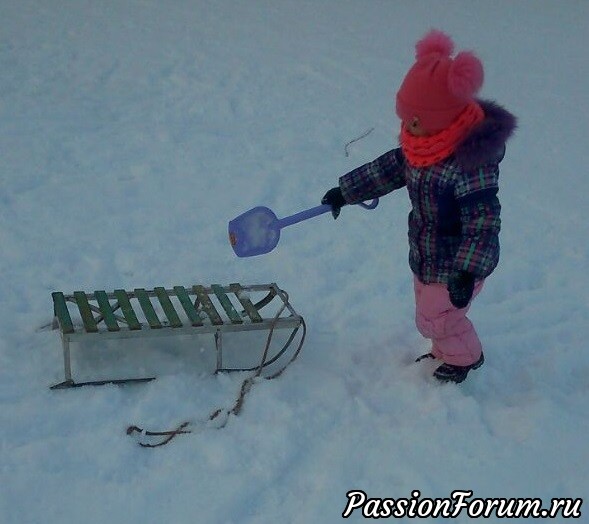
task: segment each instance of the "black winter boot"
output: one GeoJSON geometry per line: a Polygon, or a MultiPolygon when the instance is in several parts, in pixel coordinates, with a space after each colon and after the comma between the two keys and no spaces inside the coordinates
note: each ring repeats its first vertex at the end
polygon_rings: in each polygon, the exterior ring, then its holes
{"type": "Polygon", "coordinates": [[[478,369],[484,364],[484,356],[482,353],[480,357],[474,364],[467,366],[459,366],[445,363],[441,365],[434,371],[433,376],[443,382],[450,382],[461,383],[466,379],[469,371],[478,369]]]}
{"type": "Polygon", "coordinates": [[[436,357],[430,352],[428,353],[426,353],[416,358],[415,361],[416,363],[428,359],[435,359],[436,357]]]}

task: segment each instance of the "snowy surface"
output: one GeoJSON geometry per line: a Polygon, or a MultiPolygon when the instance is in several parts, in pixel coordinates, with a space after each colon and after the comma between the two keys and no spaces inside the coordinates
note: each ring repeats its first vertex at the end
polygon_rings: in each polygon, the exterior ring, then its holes
{"type": "MultiPolygon", "coordinates": [[[[589,1],[476,2],[258,0],[254,1],[56,0],[0,0],[0,523],[328,523],[340,521],[348,490],[363,489],[370,497],[407,498],[416,488],[429,497],[443,497],[458,489],[473,489],[477,497],[587,497],[589,493],[589,245],[587,157],[589,70],[585,44],[589,30],[589,1]],[[503,206],[502,261],[470,313],[485,344],[487,364],[461,385],[438,385],[431,377],[431,366],[411,362],[429,347],[413,327],[412,279],[407,264],[406,219],[408,204],[404,190],[385,197],[375,212],[346,207],[335,223],[328,214],[284,231],[278,247],[267,256],[237,259],[227,242],[227,221],[252,207],[265,204],[281,217],[315,205],[340,175],[390,149],[396,142],[395,91],[413,59],[413,43],[432,25],[452,33],[458,48],[474,48],[483,59],[487,73],[483,96],[496,99],[520,117],[520,128],[502,165],[500,198],[503,206]],[[119,362],[139,371],[162,364],[160,379],[146,385],[51,391],[47,387],[63,379],[59,334],[40,327],[52,321],[51,292],[236,282],[251,283],[279,282],[308,323],[309,331],[303,354],[281,378],[256,385],[240,415],[223,428],[180,437],[163,449],[143,450],[124,431],[131,422],[156,429],[203,418],[215,407],[232,404],[243,376],[212,376],[173,338],[145,344],[119,362]],[[345,149],[345,144],[374,127],[372,133],[345,149]]],[[[98,356],[95,365],[121,371],[118,360],[98,356]]]]}

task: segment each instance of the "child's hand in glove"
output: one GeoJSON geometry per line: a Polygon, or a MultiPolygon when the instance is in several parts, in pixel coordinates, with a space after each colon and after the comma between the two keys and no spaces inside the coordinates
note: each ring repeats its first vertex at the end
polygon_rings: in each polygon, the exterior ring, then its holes
{"type": "Polygon", "coordinates": [[[454,271],[448,278],[447,286],[451,303],[457,308],[460,309],[465,308],[469,303],[473,295],[475,279],[473,275],[465,271],[454,271]]]}
{"type": "Polygon", "coordinates": [[[321,203],[325,205],[330,205],[332,208],[332,214],[335,220],[339,215],[342,207],[347,204],[339,187],[334,187],[327,192],[323,197],[321,203]]]}

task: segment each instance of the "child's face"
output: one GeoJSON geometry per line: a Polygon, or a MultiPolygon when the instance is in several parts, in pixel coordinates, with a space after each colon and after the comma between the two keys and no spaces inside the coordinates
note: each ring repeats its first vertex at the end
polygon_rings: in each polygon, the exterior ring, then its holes
{"type": "Polygon", "coordinates": [[[406,130],[412,135],[420,137],[427,136],[429,133],[422,127],[420,122],[418,118],[414,117],[411,121],[404,121],[403,124],[406,130]]]}

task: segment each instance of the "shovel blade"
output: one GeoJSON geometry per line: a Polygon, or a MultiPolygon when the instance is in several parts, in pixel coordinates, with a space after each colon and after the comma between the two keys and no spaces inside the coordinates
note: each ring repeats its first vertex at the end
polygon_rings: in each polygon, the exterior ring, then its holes
{"type": "Polygon", "coordinates": [[[280,228],[279,221],[273,211],[266,207],[262,206],[258,206],[240,215],[229,222],[228,231],[230,243],[235,253],[239,257],[250,257],[265,254],[273,250],[278,243],[280,236],[280,228]]]}

